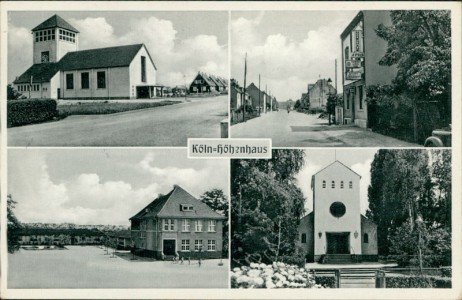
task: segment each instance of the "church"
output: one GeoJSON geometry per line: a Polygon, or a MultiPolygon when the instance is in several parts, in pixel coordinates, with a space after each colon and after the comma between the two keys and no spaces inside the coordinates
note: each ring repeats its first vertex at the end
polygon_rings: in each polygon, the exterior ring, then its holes
{"type": "Polygon", "coordinates": [[[377,225],[360,213],[360,184],[361,176],[339,161],[336,161],[311,176],[311,188],[313,192],[313,211],[302,218],[298,227],[299,240],[297,243],[299,248],[309,261],[338,264],[339,263],[351,263],[367,261],[377,261],[378,257],[377,238],[377,225]]]}
{"type": "Polygon", "coordinates": [[[84,50],[79,50],[79,31],[58,15],[54,15],[32,29],[33,49],[33,65],[13,82],[14,88],[28,98],[77,99],[83,100],[88,99],[118,99],[153,98],[162,95],[162,86],[156,85],[156,76],[157,70],[154,62],[145,45],[139,44],[84,50]]]}

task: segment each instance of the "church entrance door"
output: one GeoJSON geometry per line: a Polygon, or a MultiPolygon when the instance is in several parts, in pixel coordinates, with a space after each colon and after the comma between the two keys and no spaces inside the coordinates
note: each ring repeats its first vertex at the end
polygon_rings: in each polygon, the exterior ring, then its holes
{"type": "Polygon", "coordinates": [[[327,254],[350,254],[350,233],[348,232],[341,232],[329,233],[330,232],[326,233],[327,243],[327,254]]]}

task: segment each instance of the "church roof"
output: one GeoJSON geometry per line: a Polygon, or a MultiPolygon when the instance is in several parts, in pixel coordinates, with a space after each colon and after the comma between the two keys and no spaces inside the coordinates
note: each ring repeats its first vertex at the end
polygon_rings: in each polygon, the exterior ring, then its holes
{"type": "Polygon", "coordinates": [[[59,63],[44,63],[40,64],[34,64],[13,82],[15,84],[19,84],[30,83],[32,78],[32,83],[49,82],[54,75],[59,71],[59,63]]]}
{"type": "Polygon", "coordinates": [[[350,168],[344,164],[337,160],[334,161],[334,162],[325,167],[314,174],[313,177],[324,170],[337,163],[338,163],[352,172],[361,178],[361,176],[350,168]]]}
{"type": "Polygon", "coordinates": [[[207,205],[194,197],[178,185],[175,185],[173,190],[166,195],[158,197],[142,210],[130,219],[141,219],[150,217],[152,218],[156,217],[167,218],[196,218],[219,219],[225,219],[225,217],[214,211],[207,205]],[[180,211],[180,204],[190,204],[194,206],[193,211],[180,211]]]}
{"type": "Polygon", "coordinates": [[[66,71],[97,68],[120,67],[129,66],[131,62],[143,45],[144,44],[137,44],[133,45],[121,46],[94,49],[69,52],[59,61],[60,67],[61,70],[66,71]]]}
{"type": "Polygon", "coordinates": [[[44,29],[54,28],[57,27],[78,33],[79,33],[79,31],[62,18],[56,14],[51,17],[32,29],[32,31],[36,31],[44,29]]]}

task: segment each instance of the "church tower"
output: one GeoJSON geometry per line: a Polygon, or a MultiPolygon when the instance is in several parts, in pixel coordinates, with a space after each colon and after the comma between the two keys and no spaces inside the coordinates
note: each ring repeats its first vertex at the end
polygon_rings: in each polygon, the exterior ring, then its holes
{"type": "Polygon", "coordinates": [[[58,15],[54,15],[34,28],[32,29],[33,39],[33,64],[52,63],[58,62],[66,53],[78,50],[78,37],[79,31],[58,15]]]}

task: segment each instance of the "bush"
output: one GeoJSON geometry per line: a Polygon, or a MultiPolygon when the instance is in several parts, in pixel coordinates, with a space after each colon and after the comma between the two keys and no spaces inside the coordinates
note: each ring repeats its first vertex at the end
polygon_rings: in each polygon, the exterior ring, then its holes
{"type": "Polygon", "coordinates": [[[312,275],[304,268],[300,268],[296,266],[282,263],[283,262],[275,262],[271,265],[252,263],[248,266],[236,267],[231,272],[231,287],[234,288],[297,288],[322,288],[321,286],[316,284],[312,275]]]}
{"type": "Polygon", "coordinates": [[[420,276],[416,275],[412,276],[395,276],[387,274],[386,281],[386,287],[389,288],[451,288],[452,284],[451,284],[451,278],[428,276],[420,276]]]}
{"type": "Polygon", "coordinates": [[[286,255],[288,256],[281,256],[279,260],[287,264],[294,265],[301,267],[304,267],[306,262],[305,258],[300,256],[290,256],[286,255]]]}
{"type": "Polygon", "coordinates": [[[7,126],[10,127],[18,126],[35,123],[47,121],[52,119],[57,116],[57,104],[55,100],[51,99],[29,99],[27,100],[11,100],[7,102],[7,126]]]}
{"type": "Polygon", "coordinates": [[[315,279],[315,283],[318,285],[320,285],[325,288],[336,288],[336,281],[335,276],[317,276],[316,274],[315,279]]]}

